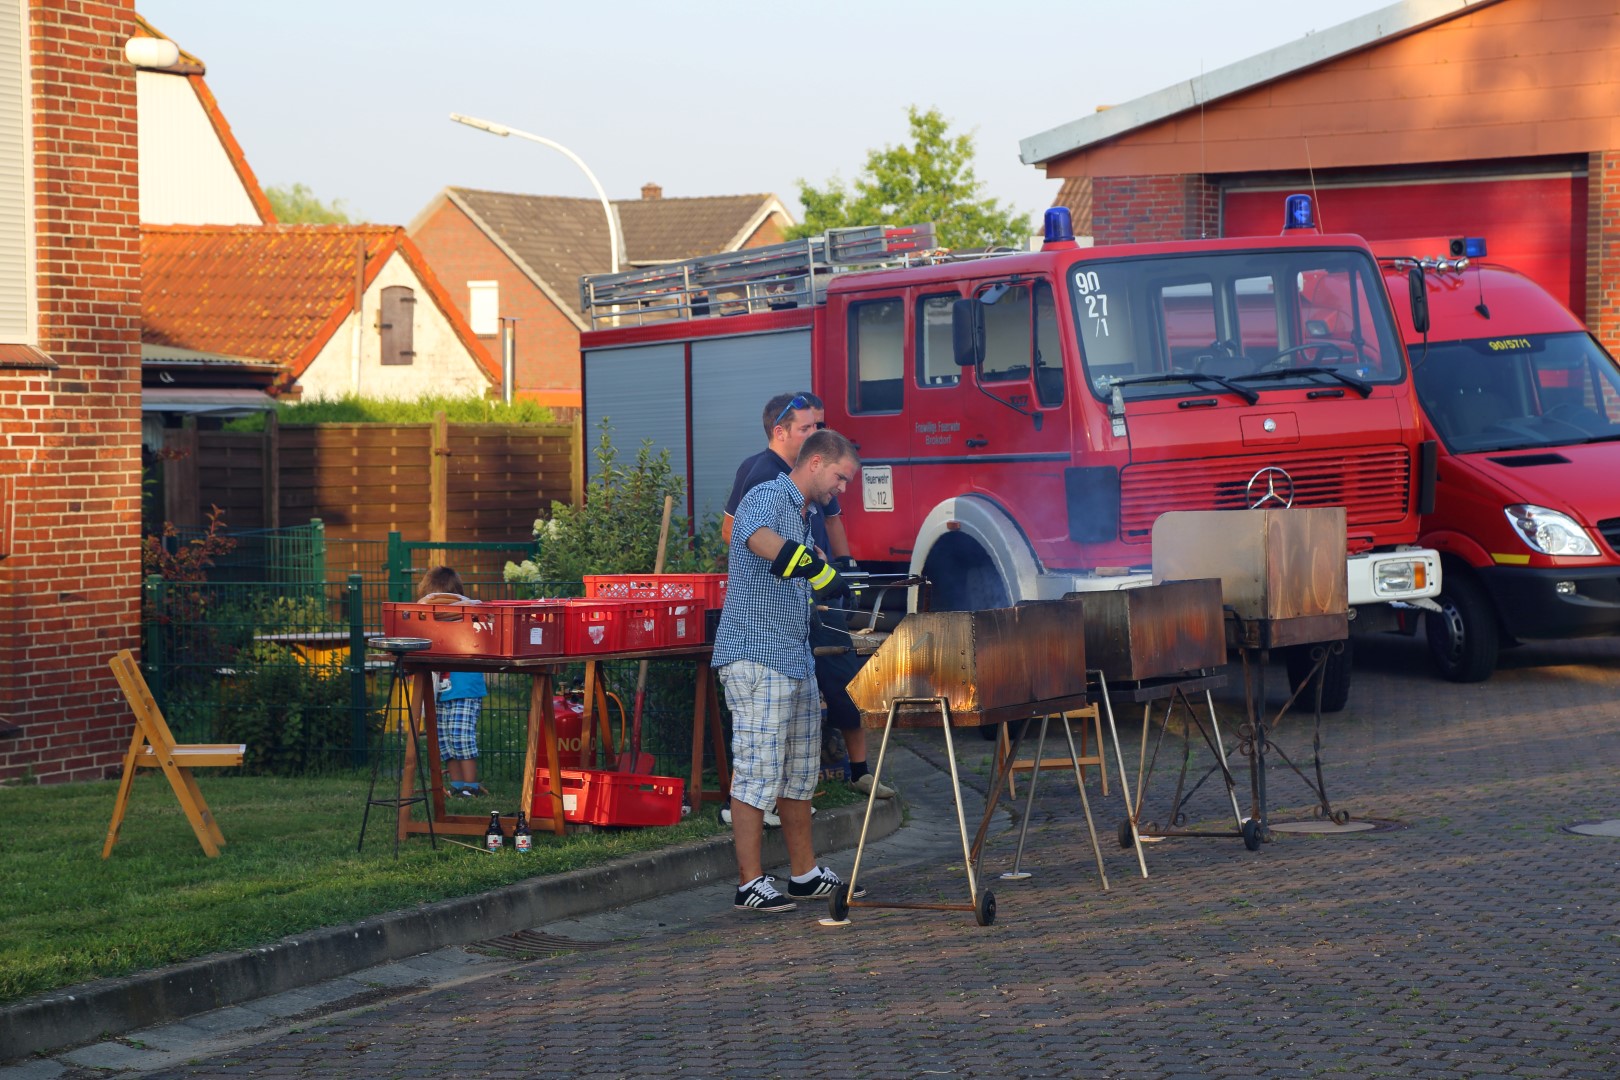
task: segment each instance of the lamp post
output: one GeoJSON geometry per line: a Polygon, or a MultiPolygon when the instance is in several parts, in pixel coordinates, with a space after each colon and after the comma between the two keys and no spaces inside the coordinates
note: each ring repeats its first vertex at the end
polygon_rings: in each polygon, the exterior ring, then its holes
{"type": "Polygon", "coordinates": [[[566,147],[550,139],[493,122],[452,112],[449,117],[454,121],[501,137],[517,136],[546,146],[564,155],[582,171],[590,182],[600,200],[606,217],[610,243],[611,273],[619,272],[619,254],[620,244],[617,222],[609,200],[597,178],[580,158],[566,147]]]}

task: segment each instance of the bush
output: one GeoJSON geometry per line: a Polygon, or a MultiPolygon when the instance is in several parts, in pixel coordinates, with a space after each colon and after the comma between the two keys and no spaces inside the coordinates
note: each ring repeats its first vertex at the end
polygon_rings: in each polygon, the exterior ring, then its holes
{"type": "MultiPolygon", "coordinates": [[[[674,496],[680,506],[686,495],[683,479],[674,472],[667,449],[655,452],[649,439],[643,442],[631,468],[620,467],[605,418],[594,454],[600,466],[595,477],[587,484],[583,507],[553,502],[550,519],[537,519],[534,530],[540,549],[535,559],[506,564],[505,580],[539,587],[540,582],[578,581],[588,574],[648,573],[654,568],[665,496],[674,496]]],[[[720,569],[722,550],[719,515],[713,515],[692,533],[687,517],[672,516],[664,568],[669,572],[704,572],[720,569]]]]}
{"type": "MultiPolygon", "coordinates": [[[[548,424],[558,422],[549,408],[520,399],[508,406],[499,400],[477,396],[459,397],[427,396],[412,400],[363,398],[353,394],[339,398],[277,403],[277,417],[280,424],[342,423],[423,423],[433,421],[437,413],[443,412],[451,423],[525,423],[548,424]]],[[[225,429],[237,431],[263,431],[264,417],[261,413],[228,422],[225,429]]]]}

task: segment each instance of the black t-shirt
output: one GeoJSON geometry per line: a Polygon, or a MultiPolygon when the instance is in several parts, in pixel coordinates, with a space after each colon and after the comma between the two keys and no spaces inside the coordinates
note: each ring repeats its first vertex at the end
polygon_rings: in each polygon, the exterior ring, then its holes
{"type": "MultiPolygon", "coordinates": [[[[734,516],[742,497],[755,486],[791,471],[791,467],[773,450],[766,449],[742,461],[736,473],[733,486],[725,508],[725,514],[734,516]]],[[[824,509],[812,501],[807,503],[807,513],[813,541],[829,559],[832,555],[824,517],[840,516],[841,510],[836,495],[824,509]]]]}

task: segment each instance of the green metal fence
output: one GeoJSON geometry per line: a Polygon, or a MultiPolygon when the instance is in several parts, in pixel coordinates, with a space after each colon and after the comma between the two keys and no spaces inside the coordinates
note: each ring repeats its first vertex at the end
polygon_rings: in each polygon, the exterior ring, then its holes
{"type": "MultiPolygon", "coordinates": [[[[368,650],[366,640],[382,631],[382,603],[415,600],[416,581],[428,567],[442,563],[456,567],[469,594],[484,600],[528,598],[535,586],[513,587],[501,576],[505,561],[530,557],[534,545],[409,542],[397,536],[343,554],[345,564],[363,568],[340,581],[311,580],[307,571],[335,545],[350,542],[326,540],[314,522],[301,563],[291,559],[261,566],[259,580],[233,579],[213,568],[206,583],[170,582],[156,576],[146,579],[143,600],[143,670],[178,739],[190,742],[228,741],[246,743],[249,771],[295,774],[362,767],[379,748],[397,753],[397,737],[384,732],[392,685],[389,654],[368,650]]],[[[644,748],[659,757],[663,771],[684,774],[690,748],[693,671],[690,661],[652,663],[644,714],[644,748]]],[[[530,683],[528,676],[492,675],[479,729],[480,774],[492,780],[517,780],[524,756],[530,683]]],[[[604,664],[607,682],[628,712],[633,711],[636,663],[604,664]]],[[[541,583],[544,595],[580,595],[581,582],[541,583]]],[[[563,667],[556,682],[562,690],[582,680],[582,665],[563,667]]],[[[260,541],[265,552],[290,549],[291,543],[268,535],[260,541]]],[[[239,563],[230,572],[248,573],[253,567],[239,563]]]]}

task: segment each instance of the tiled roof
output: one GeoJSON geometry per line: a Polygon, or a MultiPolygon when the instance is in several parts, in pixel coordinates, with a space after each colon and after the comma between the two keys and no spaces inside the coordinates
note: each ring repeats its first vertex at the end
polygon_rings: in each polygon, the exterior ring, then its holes
{"type": "MultiPolygon", "coordinates": [[[[610,266],[607,220],[599,200],[540,196],[451,188],[445,194],[473,217],[475,223],[505,248],[578,319],[578,282],[581,275],[608,272],[610,266]]],[[[621,262],[629,264],[667,261],[730,250],[747,238],[742,233],[778,203],[772,195],[743,195],[693,198],[664,198],[614,201],[624,248],[621,262]]]]}
{"type": "Polygon", "coordinates": [[[760,214],[766,203],[775,200],[771,195],[751,194],[731,196],[626,200],[616,202],[630,263],[643,263],[674,261],[728,250],[742,242],[741,231],[760,214]]]}
{"type": "Polygon", "coordinates": [[[142,345],[266,359],[283,365],[296,380],[353,309],[357,264],[363,247],[366,260],[365,284],[369,286],[390,255],[404,256],[485,372],[498,379],[498,372],[401,227],[370,225],[273,225],[265,226],[147,226],[142,231],[142,345]]]}

